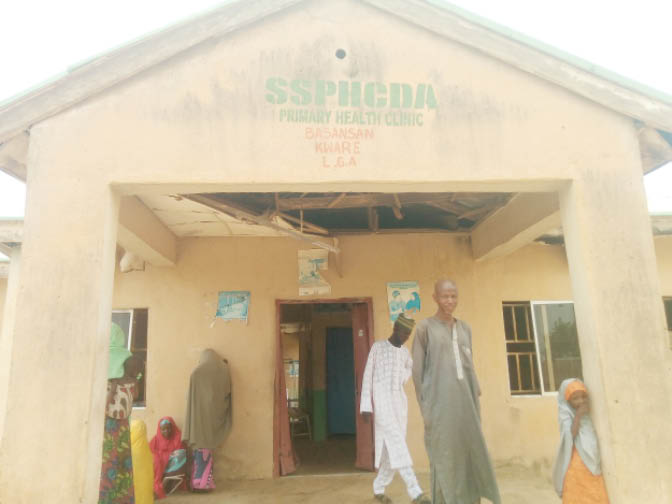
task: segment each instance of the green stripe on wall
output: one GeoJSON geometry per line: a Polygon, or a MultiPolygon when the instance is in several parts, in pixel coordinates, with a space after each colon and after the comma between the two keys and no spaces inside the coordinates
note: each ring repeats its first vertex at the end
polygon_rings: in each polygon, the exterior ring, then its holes
{"type": "Polygon", "coordinates": [[[305,393],[300,390],[299,397],[299,408],[304,411],[312,414],[312,390],[307,390],[305,393]]]}
{"type": "Polygon", "coordinates": [[[312,394],[313,404],[312,413],[313,441],[324,441],[327,437],[327,410],[326,389],[314,389],[312,394]]]}

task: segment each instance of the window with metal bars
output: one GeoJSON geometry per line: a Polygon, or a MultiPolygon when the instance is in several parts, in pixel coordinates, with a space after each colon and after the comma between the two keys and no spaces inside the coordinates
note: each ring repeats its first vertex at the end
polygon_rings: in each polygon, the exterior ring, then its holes
{"type": "Polygon", "coordinates": [[[533,330],[530,302],[505,302],[503,306],[503,311],[506,345],[510,388],[512,395],[531,394],[541,394],[541,389],[537,364],[535,340],[533,330]]]}
{"type": "Polygon", "coordinates": [[[572,302],[544,301],[503,302],[503,310],[510,388],[512,395],[532,395],[557,391],[562,381],[571,377],[582,378],[582,367],[574,311],[572,302]]]}
{"type": "Polygon", "coordinates": [[[146,406],[146,384],[147,342],[148,316],[148,310],[142,308],[138,309],[116,310],[112,310],[112,321],[118,324],[124,332],[126,337],[126,345],[133,355],[141,359],[145,363],[143,367],[144,371],[138,383],[138,395],[133,403],[134,407],[142,407],[146,406]]]}

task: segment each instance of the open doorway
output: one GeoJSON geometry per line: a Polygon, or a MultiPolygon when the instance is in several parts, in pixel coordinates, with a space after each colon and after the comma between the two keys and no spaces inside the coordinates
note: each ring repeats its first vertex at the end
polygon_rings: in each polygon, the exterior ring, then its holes
{"type": "Polygon", "coordinates": [[[305,301],[278,301],[278,367],[276,371],[275,466],[277,475],[296,474],[331,474],[373,469],[373,425],[364,422],[358,412],[361,384],[369,348],[373,342],[371,300],[367,298],[305,301]]]}

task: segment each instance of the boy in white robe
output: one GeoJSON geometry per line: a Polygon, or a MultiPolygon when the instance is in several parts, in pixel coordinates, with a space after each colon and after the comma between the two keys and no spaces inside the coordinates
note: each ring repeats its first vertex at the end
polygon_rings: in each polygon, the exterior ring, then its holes
{"type": "Polygon", "coordinates": [[[389,339],[375,342],[370,350],[363,378],[360,411],[366,422],[374,412],[375,432],[375,465],[378,469],[378,473],[373,483],[374,497],[384,503],[392,503],[391,499],[384,494],[385,488],[392,480],[397,470],[406,484],[408,493],[414,504],[430,504],[430,499],[422,492],[412,467],[412,460],[406,442],[406,434],[408,418],[407,398],[403,387],[411,376],[412,368],[412,360],[409,352],[403,345],[408,339],[416,322],[401,313],[395,322],[393,332],[389,339]]]}

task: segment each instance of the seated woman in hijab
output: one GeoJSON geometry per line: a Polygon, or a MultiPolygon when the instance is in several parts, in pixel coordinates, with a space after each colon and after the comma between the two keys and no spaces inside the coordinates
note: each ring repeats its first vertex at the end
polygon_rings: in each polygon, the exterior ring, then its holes
{"type": "Polygon", "coordinates": [[[182,434],[172,417],[167,416],[160,419],[157,428],[157,432],[150,442],[150,449],[153,455],[154,463],[154,492],[157,499],[164,498],[180,487],[186,489],[187,475],[187,453],[181,438],[182,434]]]}

